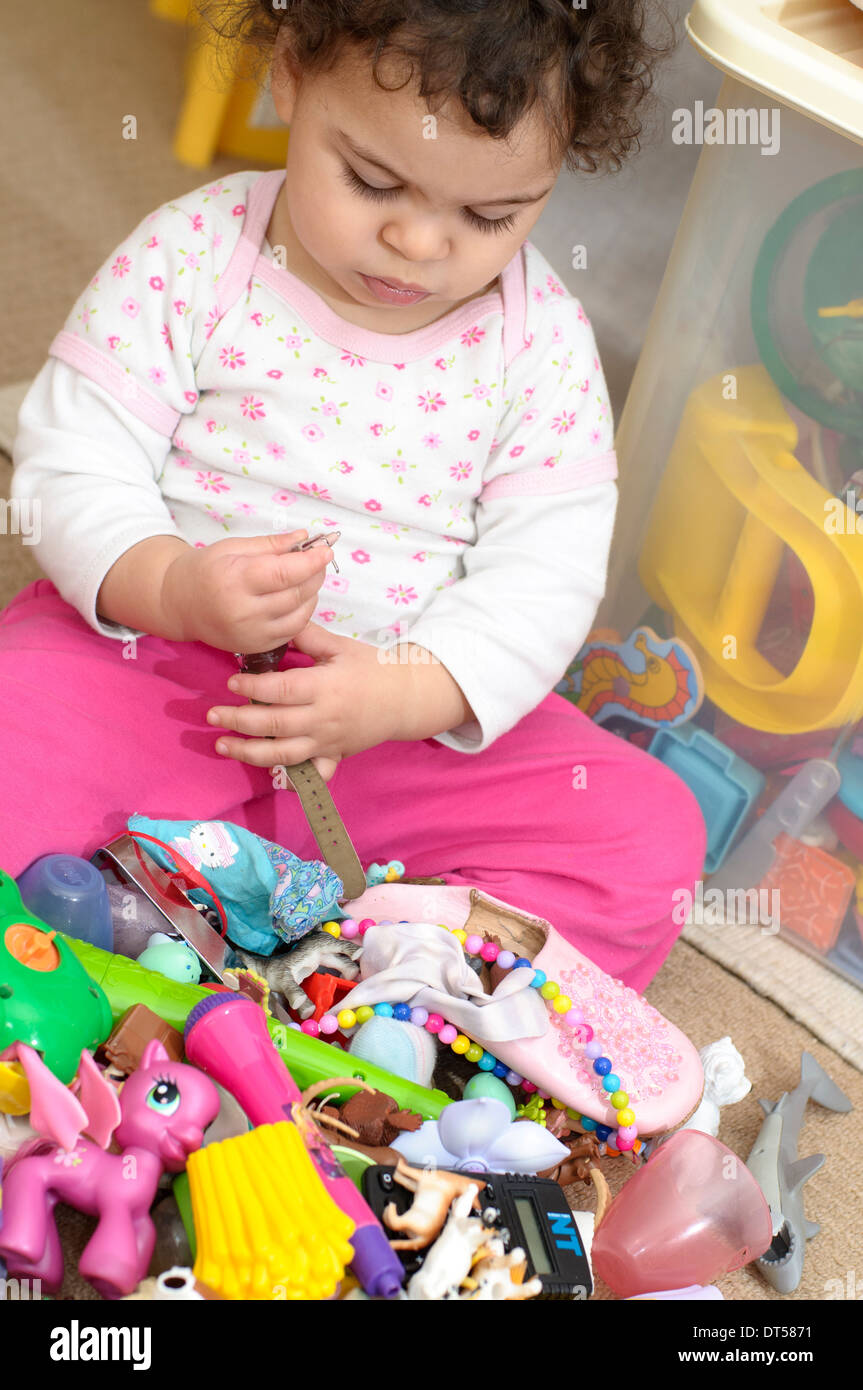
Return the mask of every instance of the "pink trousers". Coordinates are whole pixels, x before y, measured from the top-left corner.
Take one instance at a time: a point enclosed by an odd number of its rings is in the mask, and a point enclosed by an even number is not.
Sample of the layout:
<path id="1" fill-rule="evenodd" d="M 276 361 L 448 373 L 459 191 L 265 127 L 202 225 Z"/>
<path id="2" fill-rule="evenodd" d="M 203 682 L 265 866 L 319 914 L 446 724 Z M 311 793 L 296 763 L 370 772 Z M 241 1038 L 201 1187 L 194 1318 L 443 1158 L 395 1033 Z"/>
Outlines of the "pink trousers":
<path id="1" fill-rule="evenodd" d="M 473 885 L 546 919 L 603 969 L 641 991 L 658 971 L 681 928 L 672 918 L 675 890 L 692 890 L 702 870 L 706 836 L 700 808 L 686 785 L 656 759 L 598 726 L 557 694 L 553 695 L 480 755 L 461 754 L 432 740 L 386 743 L 343 760 L 329 786 L 365 868 L 373 861 L 402 860 L 409 876 L 440 875 L 447 883 Z M 289 848 L 304 859 L 321 857 L 293 791 L 274 789 L 269 771 L 224 758 L 213 750 L 219 732 L 205 722 L 212 704 L 244 703 L 225 688 L 237 665 L 230 653 L 151 637 L 139 638 L 133 659 L 124 644 L 95 634 L 47 579 L 27 586 L 0 615 L 0 698 L 2 702 L 2 800 L 0 804 L 0 868 L 16 877 L 35 857 L 56 851 L 86 856 L 121 832 L 133 812 L 164 819 L 228 820 Z"/>

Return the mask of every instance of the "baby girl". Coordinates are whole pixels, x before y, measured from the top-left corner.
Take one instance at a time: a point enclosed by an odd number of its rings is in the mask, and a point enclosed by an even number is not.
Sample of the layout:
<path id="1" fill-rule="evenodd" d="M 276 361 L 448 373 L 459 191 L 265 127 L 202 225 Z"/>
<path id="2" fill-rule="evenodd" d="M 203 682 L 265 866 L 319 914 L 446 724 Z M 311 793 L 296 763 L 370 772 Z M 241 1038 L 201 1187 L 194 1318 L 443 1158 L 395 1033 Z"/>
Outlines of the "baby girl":
<path id="1" fill-rule="evenodd" d="M 612 416 L 596 342 L 585 310 L 529 238 L 562 169 L 617 167 L 637 142 L 636 111 L 655 59 L 639 0 L 248 0 L 217 6 L 220 30 L 266 51 L 274 108 L 291 133 L 285 169 L 236 173 L 178 197 L 144 218 L 83 289 L 21 409 L 13 494 L 41 507 L 40 579 L 0 614 L 7 786 L 2 825 L 3 867 L 13 874 L 47 851 L 87 854 L 123 830 L 129 814 L 232 821 L 310 858 L 319 856 L 297 800 L 277 771 L 311 758 L 329 784 L 363 861 L 401 859 L 409 874 L 476 886 L 545 918 L 603 968 L 642 989 L 676 938 L 672 894 L 701 873 L 705 827 L 693 796 L 670 771 L 551 692 L 591 629 L 604 587 L 617 498 Z M 239 676 L 235 655 L 290 644 L 279 670 Z M 336 545 L 296 549 L 307 537 L 336 532 Z"/>

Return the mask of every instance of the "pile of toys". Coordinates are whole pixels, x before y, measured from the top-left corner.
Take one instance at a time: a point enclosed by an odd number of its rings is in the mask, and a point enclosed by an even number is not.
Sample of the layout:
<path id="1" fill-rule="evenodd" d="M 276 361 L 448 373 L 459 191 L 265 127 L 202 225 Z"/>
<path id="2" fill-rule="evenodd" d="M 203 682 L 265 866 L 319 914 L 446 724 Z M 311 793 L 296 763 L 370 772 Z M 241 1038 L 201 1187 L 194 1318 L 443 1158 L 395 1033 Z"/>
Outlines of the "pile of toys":
<path id="1" fill-rule="evenodd" d="M 600 971 L 544 922 L 475 890 L 459 895 L 403 881 L 403 864 L 372 865 L 363 896 L 346 904 L 335 872 L 227 823 L 155 822 L 134 815 L 127 832 L 88 860 L 48 855 L 15 880 L 0 875 L 0 1271 L 54 1297 L 64 1286 L 64 1253 L 54 1209 L 60 1201 L 96 1219 L 78 1264 L 79 1273 L 104 1298 L 503 1300 L 591 1297 L 595 1270 L 618 1297 L 721 1297 L 712 1280 L 753 1260 L 782 1293 L 798 1287 L 810 1224 L 804 1217 L 799 1188 L 823 1159 L 798 1159 L 795 1142 L 808 1098 L 842 1112 L 850 1103 L 807 1053 L 798 1089 L 770 1108 L 747 1166 L 715 1138 L 720 1109 L 749 1092 L 742 1060 L 727 1037 L 701 1052 L 641 997 Z M 612 1201 L 602 1163 L 626 1164 L 628 1180 Z M 594 1194 L 595 1212 L 576 1209 L 585 1183 Z"/>

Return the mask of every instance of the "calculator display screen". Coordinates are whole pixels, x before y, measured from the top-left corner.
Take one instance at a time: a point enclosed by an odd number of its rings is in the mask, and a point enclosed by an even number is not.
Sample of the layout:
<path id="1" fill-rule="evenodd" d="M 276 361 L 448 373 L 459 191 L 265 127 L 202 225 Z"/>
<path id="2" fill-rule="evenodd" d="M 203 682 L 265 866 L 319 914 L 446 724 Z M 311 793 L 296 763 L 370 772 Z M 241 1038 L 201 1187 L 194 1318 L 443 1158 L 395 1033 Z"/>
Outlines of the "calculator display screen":
<path id="1" fill-rule="evenodd" d="M 550 1274 L 554 1272 L 548 1256 L 548 1249 L 537 1218 L 535 1205 L 529 1197 L 514 1197 L 514 1204 L 530 1260 L 537 1275 Z"/>

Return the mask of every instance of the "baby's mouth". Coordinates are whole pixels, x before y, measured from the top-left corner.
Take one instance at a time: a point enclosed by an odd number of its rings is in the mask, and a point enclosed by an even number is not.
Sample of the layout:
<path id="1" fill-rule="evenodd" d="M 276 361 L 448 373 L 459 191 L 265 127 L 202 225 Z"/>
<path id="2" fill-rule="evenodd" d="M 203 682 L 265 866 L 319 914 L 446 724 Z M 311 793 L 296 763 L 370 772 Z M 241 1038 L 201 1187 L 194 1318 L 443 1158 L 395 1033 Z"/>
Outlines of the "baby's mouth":
<path id="1" fill-rule="evenodd" d="M 423 289 L 405 289 L 379 277 L 373 276 L 360 272 L 361 278 L 374 296 L 384 302 L 395 303 L 414 304 L 428 297 L 430 292 Z"/>

